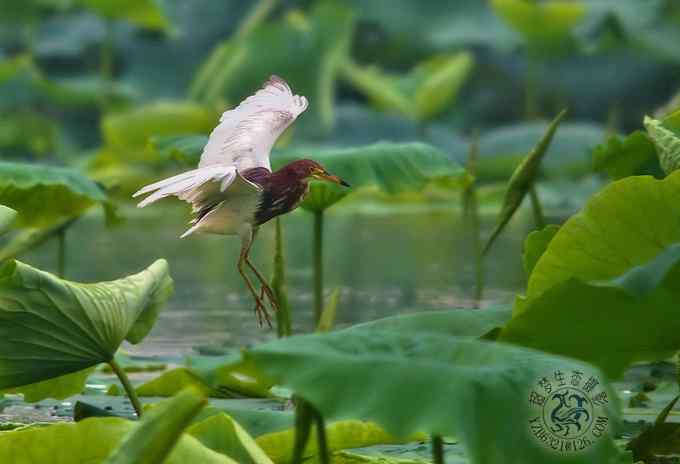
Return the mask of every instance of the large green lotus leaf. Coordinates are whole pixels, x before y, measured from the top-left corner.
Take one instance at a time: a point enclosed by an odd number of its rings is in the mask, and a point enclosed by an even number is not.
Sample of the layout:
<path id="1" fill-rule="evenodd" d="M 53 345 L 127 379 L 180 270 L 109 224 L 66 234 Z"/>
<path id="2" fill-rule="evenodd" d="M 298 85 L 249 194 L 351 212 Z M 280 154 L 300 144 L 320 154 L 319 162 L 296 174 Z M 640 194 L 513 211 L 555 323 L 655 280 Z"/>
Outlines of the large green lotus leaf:
<path id="1" fill-rule="evenodd" d="M 15 220 L 17 215 L 16 211 L 11 208 L 1 205 L 0 206 L 0 235 L 6 233 L 12 226 Z"/>
<path id="2" fill-rule="evenodd" d="M 202 463 L 209 464 L 234 464 L 234 461 L 201 445 L 195 438 L 185 435 L 180 438 L 176 432 L 179 427 L 186 427 L 186 417 L 193 412 L 189 407 L 195 404 L 185 396 L 180 403 L 171 403 L 172 407 L 160 406 L 154 409 L 165 410 L 161 417 L 155 416 L 151 410 L 142 422 L 138 423 L 119 418 L 89 418 L 76 423 L 62 423 L 41 427 L 35 427 L 0 434 L 0 462 L 13 464 L 86 463 L 121 462 L 107 460 L 107 456 L 114 452 L 119 444 L 127 442 L 127 449 L 130 449 L 129 441 L 136 441 L 148 434 L 147 444 L 149 449 L 138 446 L 139 454 L 123 455 L 132 458 L 122 461 L 126 464 L 156 464 L 161 462 L 168 464 Z M 161 450 L 176 444 L 166 460 L 154 460 Z M 173 441 L 167 439 L 174 436 Z"/>
<path id="3" fill-rule="evenodd" d="M 111 360 L 124 339 L 137 344 L 148 334 L 173 288 L 166 261 L 158 260 L 142 272 L 116 281 L 84 284 L 67 281 L 17 261 L 8 261 L 0 267 L 0 374 L 0 388 L 11 388 L 38 382 L 74 372 Z"/>
<path id="4" fill-rule="evenodd" d="M 657 180 L 649 176 L 637 176 L 625 178 L 611 183 L 591 199 L 579 213 L 573 216 L 560 228 L 535 266 L 529 278 L 527 293 L 528 300 L 536 298 L 552 287 L 573 278 L 586 282 L 611 279 L 622 275 L 634 266 L 644 264 L 652 260 L 668 246 L 680 241 L 680 228 L 676 227 L 680 219 L 680 204 L 676 200 L 680 194 L 680 173 L 673 173 L 665 179 Z M 522 304 L 514 309 L 521 312 Z"/>
<path id="5" fill-rule="evenodd" d="M 680 275 L 680 245 L 676 244 L 667 248 L 649 262 L 632 268 L 626 272 L 611 279 L 584 281 L 575 276 L 557 283 L 538 295 L 524 302 L 519 313 L 513 317 L 499 335 L 499 340 L 515 343 L 534 348 L 587 361 L 600 367 L 611 377 L 621 377 L 625 368 L 635 361 L 663 359 L 680 349 L 680 322 L 677 316 L 677 301 L 680 296 L 676 281 Z M 551 252 L 552 244 L 560 237 L 561 231 L 553 239 L 544 255 Z M 543 257 L 533 272 L 537 273 Z"/>
<path id="6" fill-rule="evenodd" d="M 115 215 L 106 194 L 100 186 L 76 170 L 58 167 L 4 162 L 0 162 L 0 203 L 15 209 L 18 213 L 17 222 L 19 226 L 43 227 L 52 225 L 57 221 L 80 215 L 87 209 L 96 204 L 103 205 L 109 221 L 114 220 Z"/>
<path id="7" fill-rule="evenodd" d="M 551 0 L 538 3 L 530 0 L 492 0 L 491 4 L 496 13 L 515 29 L 523 35 L 530 48 L 541 51 L 551 51 L 568 43 L 575 26 L 584 19 L 587 9 L 585 2 L 579 1 Z"/>
<path id="8" fill-rule="evenodd" d="M 224 413 L 218 413 L 190 426 L 187 430 L 188 434 L 198 439 L 204 446 L 222 454 L 230 457 L 240 464 L 272 464 L 272 461 L 249 434 L 233 419 Z"/>
<path id="9" fill-rule="evenodd" d="M 355 87 L 369 98 L 378 108 L 391 112 L 395 112 L 412 119 L 423 121 L 434 117 L 453 104 L 457 95 L 473 66 L 473 59 L 471 54 L 465 52 L 457 54 L 441 55 L 431 57 L 417 65 L 405 75 L 387 74 L 377 68 L 371 67 L 363 68 L 347 60 L 342 67 L 343 75 Z"/>
<path id="10" fill-rule="evenodd" d="M 542 161 L 549 149 L 551 142 L 556 130 L 567 111 L 562 111 L 552 122 L 536 145 L 527 155 L 517 167 L 510 178 L 504 198 L 502 207 L 498 217 L 498 221 L 496 226 L 492 232 L 484 248 L 483 253 L 487 252 L 493 243 L 503 230 L 522 203 L 526 195 L 533 187 L 539 175 L 540 166 Z"/>
<path id="11" fill-rule="evenodd" d="M 108 464 L 126 464 L 130 463 L 149 464 L 162 463 L 172 459 L 178 459 L 181 455 L 186 462 L 212 462 L 230 464 L 235 462 L 194 442 L 191 437 L 183 437 L 182 441 L 189 443 L 192 448 L 186 445 L 173 452 L 184 431 L 207 403 L 206 398 L 197 391 L 189 388 L 149 410 L 104 462 Z"/>
<path id="12" fill-rule="evenodd" d="M 656 158 L 656 150 L 653 142 L 643 131 L 636 131 L 622 139 L 617 136 L 612 136 L 604 143 L 596 147 L 593 152 L 593 159 L 594 169 L 598 171 L 605 171 L 611 178 L 615 180 L 634 175 L 639 174 L 642 168 L 648 164 L 652 160 Z"/>
<path id="13" fill-rule="evenodd" d="M 645 127 L 656 148 L 660 164 L 664 171 L 668 174 L 680 168 L 680 126 L 674 127 L 666 122 L 674 122 L 678 116 L 670 115 L 666 121 L 661 121 L 646 116 L 644 120 Z"/>
<path id="14" fill-rule="evenodd" d="M 419 191 L 432 182 L 447 182 L 458 181 L 462 183 L 467 178 L 465 170 L 455 162 L 449 159 L 446 154 L 430 145 L 422 143 L 399 143 L 379 142 L 370 145 L 346 148 L 312 148 L 296 147 L 273 154 L 272 161 L 276 169 L 294 160 L 302 158 L 311 158 L 322 164 L 330 173 L 340 176 L 354 188 L 369 186 L 376 186 L 390 194 Z"/>
<path id="15" fill-rule="evenodd" d="M 329 420 L 348 418 L 375 421 L 393 436 L 402 437 L 418 432 L 456 437 L 460 439 L 473 463 L 552 463 L 615 462 L 617 453 L 611 438 L 618 422 L 617 409 L 611 402 L 615 397 L 603 376 L 591 366 L 572 360 L 509 345 L 426 333 L 402 334 L 386 331 L 348 332 L 288 337 L 244 351 L 245 358 L 277 382 L 307 400 Z M 530 435 L 529 421 L 534 413 L 528 404 L 532 389 L 542 378 L 552 376 L 555 371 L 570 372 L 576 370 L 597 379 L 610 400 L 603 411 L 609 418 L 610 431 L 579 454 L 557 455 Z"/>
<path id="16" fill-rule="evenodd" d="M 380 444 L 396 444 L 427 439 L 423 434 L 417 434 L 403 438 L 397 438 L 389 434 L 382 428 L 375 423 L 357 420 L 342 420 L 326 424 L 326 435 L 328 447 L 331 452 L 340 450 L 364 447 Z M 284 464 L 290 462 L 295 440 L 295 428 L 284 430 L 258 436 L 256 442 L 266 453 L 274 463 Z M 318 447 L 315 429 L 310 433 L 310 439 L 303 455 L 305 459 L 312 458 L 318 455 Z"/>
<path id="17" fill-rule="evenodd" d="M 386 330 L 401 333 L 407 333 L 426 332 L 465 337 L 481 337 L 493 330 L 504 326 L 511 316 L 511 308 L 503 306 L 480 309 L 456 309 L 436 311 L 425 311 L 417 313 L 393 316 L 356 325 L 342 331 L 345 332 L 382 331 Z"/>
<path id="18" fill-rule="evenodd" d="M 209 133 L 217 123 L 218 118 L 216 113 L 201 105 L 187 101 L 159 101 L 118 113 L 107 114 L 101 121 L 101 128 L 105 142 L 111 147 L 124 148 L 145 148 L 151 136 L 173 135 L 191 133 Z"/>
<path id="19" fill-rule="evenodd" d="M 483 180 L 506 180 L 545 132 L 548 123 L 542 122 L 532 122 L 530 123 L 521 123 L 495 129 L 481 135 L 479 143 L 478 177 Z M 541 173 L 549 177 L 579 176 L 592 170 L 592 162 L 591 151 L 605 139 L 606 131 L 603 126 L 590 123 L 562 122 L 551 144 L 551 156 L 547 157 L 541 167 Z"/>
<path id="20" fill-rule="evenodd" d="M 354 23 L 351 11 L 339 5 L 328 2 L 320 2 L 311 11 L 308 16 L 298 11 L 291 12 L 283 18 L 275 22 L 260 24 L 248 33 L 228 40 L 217 47 L 199 70 L 189 92 L 193 98 L 212 104 L 222 98 L 234 105 L 252 93 L 272 74 L 277 74 L 288 81 L 295 93 L 306 96 L 310 103 L 309 109 L 300 116 L 298 124 L 305 125 L 324 130 L 329 129 L 333 122 L 333 106 L 336 75 L 340 64 L 346 57 Z"/>
<path id="21" fill-rule="evenodd" d="M 105 18 L 123 20 L 148 29 L 157 30 L 167 29 L 169 26 L 169 22 L 158 5 L 154 0 L 75 0 L 75 3 L 88 8 Z"/>

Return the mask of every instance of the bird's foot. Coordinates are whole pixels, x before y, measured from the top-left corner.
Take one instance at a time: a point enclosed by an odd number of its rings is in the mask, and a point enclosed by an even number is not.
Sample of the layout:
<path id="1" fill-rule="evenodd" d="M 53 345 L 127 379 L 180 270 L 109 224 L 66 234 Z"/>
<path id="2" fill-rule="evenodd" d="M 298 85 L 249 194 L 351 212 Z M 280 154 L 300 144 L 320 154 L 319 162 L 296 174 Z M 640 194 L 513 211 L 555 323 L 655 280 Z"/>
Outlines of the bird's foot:
<path id="1" fill-rule="evenodd" d="M 276 297 L 273 291 L 270 286 L 263 282 L 262 281 L 260 298 L 262 299 L 266 296 L 273 311 L 279 311 L 279 305 Z"/>
<path id="2" fill-rule="evenodd" d="M 265 320 L 269 328 L 273 327 L 269 314 L 263 302 L 263 292 L 261 292 L 260 297 L 255 297 L 255 306 L 254 310 L 260 327 L 264 327 Z"/>

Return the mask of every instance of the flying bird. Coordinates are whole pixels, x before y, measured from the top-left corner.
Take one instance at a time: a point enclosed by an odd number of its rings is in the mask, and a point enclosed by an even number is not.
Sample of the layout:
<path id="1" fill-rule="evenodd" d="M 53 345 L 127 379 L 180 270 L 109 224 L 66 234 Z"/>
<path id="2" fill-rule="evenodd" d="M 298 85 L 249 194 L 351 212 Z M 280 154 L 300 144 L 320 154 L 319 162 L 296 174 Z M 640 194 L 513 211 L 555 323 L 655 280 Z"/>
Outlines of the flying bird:
<path id="1" fill-rule="evenodd" d="M 149 194 L 137 207 L 143 207 L 169 196 L 174 196 L 191 204 L 195 217 L 190 221 L 191 227 L 182 234 L 181 238 L 197 233 L 207 233 L 240 236 L 241 246 L 237 268 L 255 301 L 255 312 L 260 326 L 265 320 L 271 328 L 271 322 L 263 300 L 265 295 L 274 311 L 278 308 L 275 296 L 267 282 L 250 260 L 249 254 L 259 226 L 273 218 L 291 211 L 299 205 L 309 190 L 309 181 L 313 179 L 328 181 L 349 187 L 345 181 L 330 173 L 318 163 L 309 159 L 295 160 L 272 173 L 270 162 L 270 151 L 278 138 L 309 105 L 306 97 L 292 94 L 290 86 L 278 76 L 271 76 L 261 89 L 234 108 L 224 112 L 204 148 L 197 168 L 141 188 L 132 197 Z M 248 267 L 261 285 L 260 295 L 244 270 Z"/>

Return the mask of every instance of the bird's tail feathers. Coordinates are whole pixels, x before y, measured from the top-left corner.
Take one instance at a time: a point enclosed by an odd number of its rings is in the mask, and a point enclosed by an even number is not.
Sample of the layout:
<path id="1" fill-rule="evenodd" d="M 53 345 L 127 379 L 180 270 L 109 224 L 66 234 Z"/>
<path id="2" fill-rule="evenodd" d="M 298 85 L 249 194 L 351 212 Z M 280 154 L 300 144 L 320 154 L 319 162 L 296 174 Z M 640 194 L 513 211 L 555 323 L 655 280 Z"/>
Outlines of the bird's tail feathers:
<path id="1" fill-rule="evenodd" d="M 200 224 L 195 224 L 183 233 L 180 237 L 181 238 L 179 239 L 184 238 L 192 234 L 198 229 L 199 225 Z"/>

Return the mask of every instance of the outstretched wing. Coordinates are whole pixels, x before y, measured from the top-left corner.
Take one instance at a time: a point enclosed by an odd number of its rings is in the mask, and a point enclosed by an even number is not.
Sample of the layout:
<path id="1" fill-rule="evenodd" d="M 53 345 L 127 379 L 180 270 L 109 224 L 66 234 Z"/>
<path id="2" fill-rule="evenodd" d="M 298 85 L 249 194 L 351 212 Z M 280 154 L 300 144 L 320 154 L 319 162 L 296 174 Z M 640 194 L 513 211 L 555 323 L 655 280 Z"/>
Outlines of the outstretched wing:
<path id="1" fill-rule="evenodd" d="M 305 96 L 294 95 L 286 81 L 273 75 L 258 92 L 241 102 L 239 106 L 223 113 L 219 124 L 212 132 L 201 156 L 199 168 L 217 165 L 235 166 L 238 171 L 256 167 L 264 167 L 271 171 L 269 157 L 271 149 L 278 137 L 309 105 Z"/>

